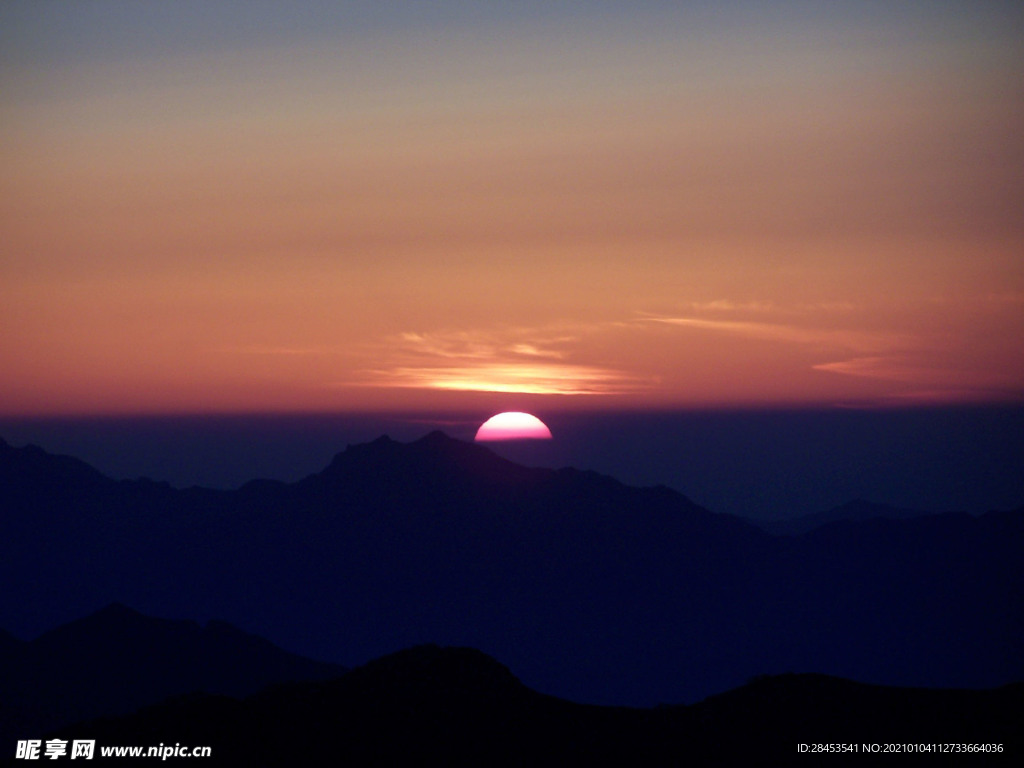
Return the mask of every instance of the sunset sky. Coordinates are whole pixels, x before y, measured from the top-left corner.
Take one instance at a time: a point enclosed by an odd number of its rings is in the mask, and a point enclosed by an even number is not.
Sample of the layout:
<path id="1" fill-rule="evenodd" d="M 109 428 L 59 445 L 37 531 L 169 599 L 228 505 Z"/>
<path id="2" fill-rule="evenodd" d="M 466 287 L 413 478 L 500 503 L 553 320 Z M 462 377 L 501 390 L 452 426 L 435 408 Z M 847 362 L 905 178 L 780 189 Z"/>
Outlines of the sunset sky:
<path id="1" fill-rule="evenodd" d="M 1024 5 L 1012 2 L 409 2 L 75 2 L 7 0 L 0 10 L 0 413 L 25 415 L 341 411 L 450 408 L 685 408 L 798 405 L 877 406 L 1024 401 Z"/>

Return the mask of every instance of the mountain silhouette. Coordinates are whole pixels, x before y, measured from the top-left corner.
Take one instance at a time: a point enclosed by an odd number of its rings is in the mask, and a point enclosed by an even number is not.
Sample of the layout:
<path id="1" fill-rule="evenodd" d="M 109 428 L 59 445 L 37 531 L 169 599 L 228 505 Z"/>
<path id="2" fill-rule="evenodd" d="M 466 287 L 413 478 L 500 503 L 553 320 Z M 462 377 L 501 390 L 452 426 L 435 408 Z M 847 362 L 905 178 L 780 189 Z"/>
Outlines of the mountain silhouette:
<path id="1" fill-rule="evenodd" d="M 826 511 L 780 520 L 759 521 L 757 525 L 770 532 L 785 535 L 798 535 L 835 522 L 860 522 L 880 518 L 896 520 L 905 520 L 939 513 L 875 503 L 861 499 L 856 499 Z"/>
<path id="2" fill-rule="evenodd" d="M 1024 544 L 1024 509 L 983 515 L 948 514 L 903 520 L 839 521 L 798 536 L 776 537 L 738 518 L 709 512 L 670 488 L 633 488 L 593 472 L 527 468 L 498 457 L 488 449 L 435 432 L 409 444 L 384 438 L 345 449 L 322 471 L 293 483 L 253 481 L 233 491 L 173 488 L 153 481 L 112 481 L 77 461 L 31 448 L 0 447 L 0 577 L 9 588 L 0 593 L 0 625 L 24 638 L 116 601 L 153 615 L 219 618 L 309 657 L 350 665 L 424 643 L 473 647 L 502 660 L 531 688 L 580 702 L 637 705 L 694 701 L 738 686 L 757 674 L 812 672 L 886 685 L 986 688 L 1024 679 L 1021 551 Z"/>
<path id="3" fill-rule="evenodd" d="M 314 661 L 284 651 L 263 639 L 243 632 L 226 623 L 211 621 L 203 627 L 192 621 L 151 618 L 119 604 L 112 604 L 89 616 L 51 630 L 29 642 L 8 643 L 0 651 L 0 700 L 7 723 L 0 730 L 0 736 L 16 738 L 95 716 L 129 714 L 144 705 L 155 704 L 171 696 L 199 691 L 241 697 L 255 692 L 274 682 L 326 679 L 344 673 L 344 666 Z"/>
<path id="4" fill-rule="evenodd" d="M 274 686 L 242 701 L 207 695 L 169 701 L 124 718 L 84 723 L 60 730 L 59 737 L 96 739 L 97 744 L 177 744 L 210 746 L 213 765 L 577 765 L 582 764 L 647 765 L 714 764 L 736 759 L 778 763 L 797 753 L 797 744 L 832 742 L 864 744 L 950 742 L 970 744 L 1005 744 L 1024 713 L 1024 684 L 988 691 L 926 690 L 871 686 L 820 675 L 763 676 L 737 689 L 693 705 L 644 709 L 582 705 L 539 693 L 522 684 L 506 667 L 475 649 L 421 646 L 383 657 L 330 681 Z"/>

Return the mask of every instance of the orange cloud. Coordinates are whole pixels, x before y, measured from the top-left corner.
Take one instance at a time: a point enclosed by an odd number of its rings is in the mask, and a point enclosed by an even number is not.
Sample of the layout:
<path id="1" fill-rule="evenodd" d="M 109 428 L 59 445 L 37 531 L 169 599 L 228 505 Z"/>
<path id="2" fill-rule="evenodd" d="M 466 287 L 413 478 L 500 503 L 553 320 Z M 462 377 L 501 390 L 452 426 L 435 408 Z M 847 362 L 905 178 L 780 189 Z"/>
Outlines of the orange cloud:
<path id="1" fill-rule="evenodd" d="M 649 379 L 609 367 L 570 362 L 558 362 L 570 356 L 569 346 L 578 337 L 543 329 L 524 329 L 520 328 L 470 332 L 404 333 L 377 348 L 376 355 L 391 358 L 392 366 L 362 370 L 351 384 L 371 387 L 566 395 L 605 395 L 635 393 L 649 388 L 653 382 Z M 531 341 L 515 341 L 516 337 L 528 337 Z"/>
<path id="2" fill-rule="evenodd" d="M 693 317 L 659 317 L 653 316 L 644 318 L 644 322 L 659 323 L 715 331 L 757 339 L 804 344 L 827 344 L 862 351 L 872 351 L 906 344 L 911 341 L 906 334 L 808 326 L 757 321 L 712 319 Z"/>
<path id="3" fill-rule="evenodd" d="M 921 387 L 927 387 L 929 397 L 943 391 L 952 394 L 959 392 L 971 392 L 977 395 L 1005 390 L 1009 391 L 1020 384 L 1013 371 L 1004 372 L 966 366 L 961 368 L 924 362 L 915 362 L 908 357 L 892 356 L 862 357 L 811 366 L 817 370 L 859 377 L 909 383 Z"/>
<path id="4" fill-rule="evenodd" d="M 582 365 L 540 364 L 536 365 L 489 363 L 482 363 L 477 365 L 439 368 L 424 367 L 418 368 L 401 367 L 367 372 L 372 378 L 364 383 L 369 386 L 419 388 L 445 390 L 555 395 L 610 395 L 636 392 L 647 387 L 640 379 L 618 371 Z"/>
<path id="5" fill-rule="evenodd" d="M 814 365 L 812 369 L 853 376 L 910 382 L 918 382 L 925 378 L 934 378 L 938 372 L 924 367 L 908 365 L 905 361 L 895 357 L 875 356 L 873 357 L 860 357 L 846 360 Z"/>

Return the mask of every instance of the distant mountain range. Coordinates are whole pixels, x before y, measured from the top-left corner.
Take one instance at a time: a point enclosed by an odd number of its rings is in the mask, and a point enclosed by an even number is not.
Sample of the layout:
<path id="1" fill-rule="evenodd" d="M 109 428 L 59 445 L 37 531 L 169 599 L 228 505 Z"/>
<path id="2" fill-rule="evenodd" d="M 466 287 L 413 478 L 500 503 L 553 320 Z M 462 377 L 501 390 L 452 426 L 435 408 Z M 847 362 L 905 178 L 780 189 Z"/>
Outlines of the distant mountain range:
<path id="1" fill-rule="evenodd" d="M 875 519 L 907 520 L 941 513 L 929 511 L 896 507 L 872 502 L 861 499 L 857 499 L 826 511 L 787 519 L 757 521 L 757 525 L 768 532 L 785 535 L 802 534 L 829 524 L 840 522 L 862 522 Z"/>
<path id="2" fill-rule="evenodd" d="M 112 481 L 78 460 L 0 444 L 0 626 L 24 638 L 116 601 L 153 615 L 220 618 L 298 653 L 349 665 L 423 643 L 474 647 L 502 660 L 531 688 L 580 702 L 637 705 L 694 701 L 741 685 L 755 675 L 808 671 L 886 685 L 984 688 L 1024 679 L 1024 573 L 1024 511 L 840 522 L 794 536 L 776 537 L 740 519 L 709 512 L 668 488 L 633 488 L 591 472 L 527 468 L 499 458 L 486 448 L 434 433 L 407 445 L 384 438 L 342 451 L 323 471 L 294 483 L 254 481 L 234 491 L 178 490 L 158 481 Z"/>

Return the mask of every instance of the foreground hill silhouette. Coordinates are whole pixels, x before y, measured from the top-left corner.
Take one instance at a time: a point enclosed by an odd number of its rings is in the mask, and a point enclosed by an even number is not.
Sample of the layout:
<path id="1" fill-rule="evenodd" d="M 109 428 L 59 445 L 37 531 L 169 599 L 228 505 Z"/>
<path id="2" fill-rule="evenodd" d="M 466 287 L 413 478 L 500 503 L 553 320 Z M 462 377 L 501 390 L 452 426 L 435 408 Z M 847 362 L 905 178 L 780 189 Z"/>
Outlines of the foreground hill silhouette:
<path id="1" fill-rule="evenodd" d="M 970 744 L 1002 744 L 1006 750 L 1024 712 L 1024 684 L 987 691 L 921 690 L 869 686 L 819 675 L 788 675 L 760 678 L 740 688 L 695 705 L 638 709 L 581 705 L 538 693 L 521 684 L 506 667 L 474 649 L 422 646 L 383 657 L 334 680 L 272 687 L 243 701 L 215 696 L 190 696 L 145 709 L 134 716 L 85 723 L 60 730 L 59 737 L 95 739 L 98 745 L 140 745 L 177 744 L 212 747 L 210 762 L 216 765 L 582 765 L 586 764 L 637 765 L 721 764 L 724 760 L 741 758 L 770 763 L 797 756 L 797 743 L 920 743 L 940 741 Z"/>
<path id="2" fill-rule="evenodd" d="M 123 715 L 173 696 L 199 691 L 240 697 L 255 693 L 273 682 L 319 680 L 340 676 L 346 669 L 338 665 L 313 661 L 285 652 L 263 639 L 243 632 L 226 623 L 211 621 L 203 628 L 194 622 L 147 617 L 123 605 L 113 604 L 92 615 L 51 630 L 29 642 L 10 640 L 0 647 L 0 737 L 8 741 L 101 715 Z"/>
<path id="3" fill-rule="evenodd" d="M 323 471 L 295 483 L 254 481 L 234 491 L 178 490 L 154 481 L 113 481 L 74 459 L 0 443 L 0 576 L 9 588 L 0 593 L 0 625 L 24 638 L 116 600 L 152 614 L 224 619 L 293 651 L 350 665 L 423 642 L 475 647 L 502 660 L 531 688 L 581 702 L 638 705 L 693 701 L 740 685 L 755 675 L 810 671 L 887 685 L 984 688 L 1024 679 L 1024 580 L 1020 558 L 1024 537 L 1023 511 L 834 523 L 799 536 L 776 537 L 733 517 L 713 514 L 667 488 L 632 488 L 591 472 L 523 468 L 481 447 L 434 433 L 407 445 L 384 438 L 342 451 Z"/>

